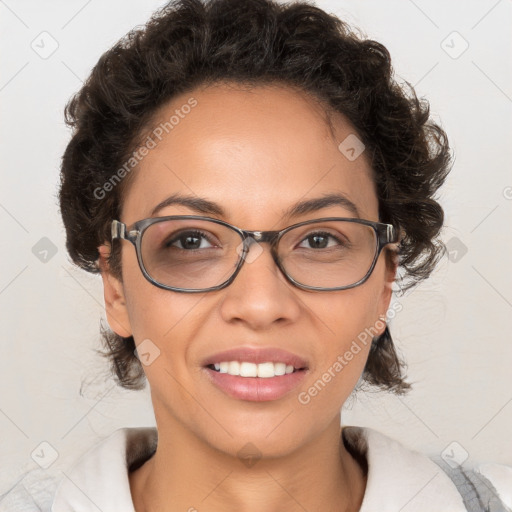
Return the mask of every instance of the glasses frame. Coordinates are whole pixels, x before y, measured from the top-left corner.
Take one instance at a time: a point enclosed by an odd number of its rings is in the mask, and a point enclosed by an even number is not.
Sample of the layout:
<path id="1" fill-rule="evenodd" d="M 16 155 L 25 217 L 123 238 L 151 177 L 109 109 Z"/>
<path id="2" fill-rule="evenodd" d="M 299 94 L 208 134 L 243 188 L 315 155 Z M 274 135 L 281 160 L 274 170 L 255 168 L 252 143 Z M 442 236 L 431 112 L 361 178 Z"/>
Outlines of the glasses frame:
<path id="1" fill-rule="evenodd" d="M 278 231 L 262 231 L 244 230 L 221 220 L 205 216 L 189 215 L 176 215 L 170 216 L 147 218 L 136 222 L 129 226 L 117 220 L 112 220 L 111 227 L 111 240 L 122 239 L 130 242 L 135 246 L 138 263 L 144 277 L 155 286 L 168 290 L 187 293 L 200 293 L 218 290 L 226 287 L 233 282 L 240 271 L 250 248 L 251 240 L 258 242 L 267 242 L 271 244 L 270 250 L 274 261 L 287 280 L 300 289 L 319 291 L 338 291 L 353 288 L 362 284 L 369 278 L 373 271 L 379 256 L 385 246 L 389 244 L 398 242 L 398 231 L 393 225 L 384 223 L 356 218 L 334 217 L 326 217 L 300 222 Z M 238 233 L 242 240 L 243 246 L 238 263 L 232 275 L 226 281 L 214 287 L 202 289 L 178 288 L 163 284 L 153 279 L 147 271 L 142 258 L 142 250 L 141 246 L 143 234 L 148 227 L 156 223 L 171 220 L 181 220 L 190 219 L 210 221 L 229 228 Z M 343 221 L 365 225 L 370 227 L 374 230 L 376 237 L 376 244 L 374 257 L 370 267 L 365 276 L 355 283 L 340 287 L 323 288 L 304 285 L 294 280 L 283 267 L 277 253 L 277 244 L 284 234 L 293 229 L 301 226 L 326 221 Z"/>

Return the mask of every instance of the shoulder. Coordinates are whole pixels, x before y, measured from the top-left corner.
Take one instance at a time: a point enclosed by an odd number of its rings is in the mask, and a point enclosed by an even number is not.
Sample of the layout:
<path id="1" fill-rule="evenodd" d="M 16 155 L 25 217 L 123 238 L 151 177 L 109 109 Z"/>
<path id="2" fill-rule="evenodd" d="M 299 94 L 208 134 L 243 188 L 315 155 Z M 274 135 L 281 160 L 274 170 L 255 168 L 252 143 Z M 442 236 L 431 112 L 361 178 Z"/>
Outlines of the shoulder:
<path id="1" fill-rule="evenodd" d="M 510 512 L 512 509 L 512 468 L 499 464 L 490 463 L 477 466 L 474 470 L 466 469 L 457 465 L 450 467 L 446 464 L 444 469 L 456 485 L 463 498 L 469 512 L 493 511 L 494 512 Z"/>
<path id="2" fill-rule="evenodd" d="M 0 497 L 0 512 L 68 512 L 72 510 L 101 510 L 105 512 L 133 511 L 129 482 L 129 470 L 142 463 L 151 456 L 156 448 L 157 438 L 156 428 L 148 427 L 118 429 L 98 441 L 76 459 L 70 468 L 53 472 L 39 468 L 26 472 L 14 482 Z"/>
<path id="3" fill-rule="evenodd" d="M 419 512 L 436 510 L 436 512 L 465 512 L 469 510 L 487 510 L 488 508 L 470 508 L 475 496 L 474 479 L 487 483 L 486 489 L 494 489 L 490 494 L 485 494 L 480 486 L 477 490 L 477 499 L 487 500 L 486 507 L 492 504 L 503 508 L 489 508 L 494 511 L 507 510 L 498 497 L 493 485 L 481 475 L 475 477 L 475 472 L 451 468 L 442 461 L 434 461 L 425 455 L 410 449 L 398 442 L 372 429 L 356 427 L 346 427 L 342 429 L 344 442 L 348 449 L 364 456 L 368 464 L 367 485 L 362 505 L 361 512 L 388 511 Z"/>
<path id="4" fill-rule="evenodd" d="M 59 482 L 59 477 L 55 474 L 50 473 L 43 469 L 38 468 L 23 473 L 0 497 L 0 512 L 50 512 L 54 494 Z"/>
<path id="5" fill-rule="evenodd" d="M 512 467 L 495 463 L 480 464 L 476 469 L 476 473 L 482 476 L 493 485 L 504 504 L 512 510 Z"/>
<path id="6" fill-rule="evenodd" d="M 68 471 L 57 487 L 52 505 L 51 512 L 67 512 L 71 510 L 88 510 L 92 508 L 106 512 L 134 512 L 130 489 L 129 474 L 130 470 L 134 469 L 151 457 L 156 449 L 158 435 L 155 427 L 119 428 L 89 449 Z"/>
<path id="7" fill-rule="evenodd" d="M 426 456 L 407 448 L 400 443 L 372 429 L 355 427 L 346 427 L 342 430 L 345 442 L 363 452 L 366 458 L 368 469 L 366 490 L 360 512 L 395 512 L 399 510 L 406 512 L 424 512 L 436 510 L 436 512 L 466 512 L 462 498 L 456 487 L 442 469 Z"/>

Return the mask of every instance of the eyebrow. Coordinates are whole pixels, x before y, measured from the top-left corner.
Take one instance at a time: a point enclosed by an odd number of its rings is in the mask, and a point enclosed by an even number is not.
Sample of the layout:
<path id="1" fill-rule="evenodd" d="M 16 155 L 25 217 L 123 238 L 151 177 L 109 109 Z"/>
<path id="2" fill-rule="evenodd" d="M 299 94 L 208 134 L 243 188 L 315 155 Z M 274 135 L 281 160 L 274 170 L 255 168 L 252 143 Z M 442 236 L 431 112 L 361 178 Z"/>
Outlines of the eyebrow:
<path id="1" fill-rule="evenodd" d="M 327 207 L 336 205 L 341 206 L 350 211 L 356 218 L 360 218 L 359 210 L 355 204 L 347 197 L 343 194 L 339 193 L 332 193 L 319 197 L 300 201 L 290 207 L 283 212 L 283 216 L 288 218 L 313 212 Z M 215 215 L 219 217 L 226 217 L 226 212 L 219 204 L 204 198 L 196 196 L 187 196 L 176 193 L 168 197 L 156 205 L 151 212 L 150 217 L 154 216 L 163 208 L 176 204 L 184 206 L 198 213 L 211 215 Z"/>

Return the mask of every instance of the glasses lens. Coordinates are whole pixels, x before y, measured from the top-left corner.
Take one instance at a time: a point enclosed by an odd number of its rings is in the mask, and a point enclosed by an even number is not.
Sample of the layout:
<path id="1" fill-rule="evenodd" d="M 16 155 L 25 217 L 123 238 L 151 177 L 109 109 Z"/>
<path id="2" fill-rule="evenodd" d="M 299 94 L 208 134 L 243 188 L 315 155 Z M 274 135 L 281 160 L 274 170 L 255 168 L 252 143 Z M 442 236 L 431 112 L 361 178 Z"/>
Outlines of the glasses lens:
<path id="1" fill-rule="evenodd" d="M 348 286 L 354 284 L 366 276 L 372 265 L 377 249 L 377 240 L 375 232 L 372 227 L 360 223 L 344 221 L 325 221 L 296 227 L 284 234 L 279 243 L 279 256 L 283 267 L 291 278 L 301 284 L 308 286 L 326 288 L 334 288 Z"/>
<path id="2" fill-rule="evenodd" d="M 213 222 L 195 219 L 178 219 L 158 222 L 150 225 L 144 232 L 141 242 L 141 254 L 143 263 L 147 273 L 156 281 L 161 284 L 177 288 L 194 289 L 204 289 L 214 287 L 228 280 L 236 268 L 241 250 L 242 238 L 237 232 L 225 226 Z"/>

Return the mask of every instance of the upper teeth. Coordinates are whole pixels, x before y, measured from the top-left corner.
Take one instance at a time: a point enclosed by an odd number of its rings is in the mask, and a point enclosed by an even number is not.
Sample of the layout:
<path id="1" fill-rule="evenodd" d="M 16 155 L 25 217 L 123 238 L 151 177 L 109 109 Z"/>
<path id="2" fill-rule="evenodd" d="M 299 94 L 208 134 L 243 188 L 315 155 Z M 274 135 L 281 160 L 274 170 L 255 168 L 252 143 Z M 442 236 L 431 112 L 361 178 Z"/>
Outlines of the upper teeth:
<path id="1" fill-rule="evenodd" d="M 266 362 L 258 364 L 249 362 L 229 361 L 219 362 L 214 364 L 215 369 L 223 373 L 227 373 L 231 375 L 246 377 L 258 377 L 267 378 L 292 373 L 294 369 L 293 365 L 287 365 L 284 363 L 279 362 L 275 363 L 271 362 Z"/>

